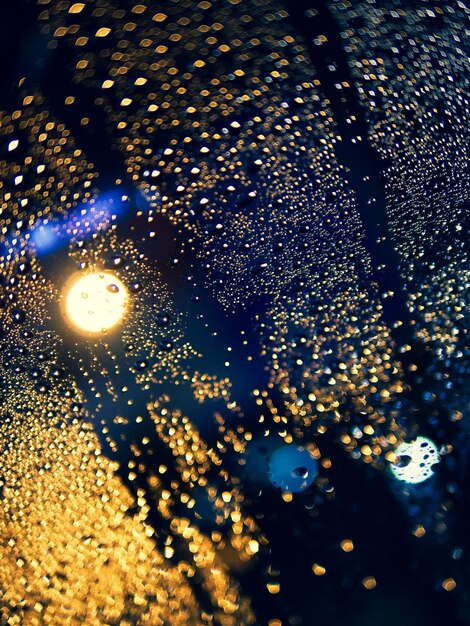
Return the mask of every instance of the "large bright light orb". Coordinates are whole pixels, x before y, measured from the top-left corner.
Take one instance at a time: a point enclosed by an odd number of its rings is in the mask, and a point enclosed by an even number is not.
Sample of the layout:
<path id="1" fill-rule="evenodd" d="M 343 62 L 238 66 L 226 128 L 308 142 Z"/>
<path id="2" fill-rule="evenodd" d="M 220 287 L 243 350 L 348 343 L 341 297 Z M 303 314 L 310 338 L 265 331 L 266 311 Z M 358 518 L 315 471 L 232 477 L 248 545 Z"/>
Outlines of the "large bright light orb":
<path id="1" fill-rule="evenodd" d="M 438 449 L 434 443 L 430 439 L 423 437 L 418 437 L 410 443 L 405 442 L 401 443 L 395 451 L 396 462 L 390 466 L 393 474 L 398 480 L 413 484 L 417 484 L 423 482 L 432 476 L 434 472 L 432 467 L 440 461 L 440 457 Z"/>
<path id="2" fill-rule="evenodd" d="M 123 318 L 126 308 L 128 296 L 126 288 L 116 276 L 110 272 L 96 272 L 76 276 L 66 285 L 64 297 L 64 314 L 68 321 L 77 329 L 83 332 L 95 334 L 104 333 L 118 324 Z"/>

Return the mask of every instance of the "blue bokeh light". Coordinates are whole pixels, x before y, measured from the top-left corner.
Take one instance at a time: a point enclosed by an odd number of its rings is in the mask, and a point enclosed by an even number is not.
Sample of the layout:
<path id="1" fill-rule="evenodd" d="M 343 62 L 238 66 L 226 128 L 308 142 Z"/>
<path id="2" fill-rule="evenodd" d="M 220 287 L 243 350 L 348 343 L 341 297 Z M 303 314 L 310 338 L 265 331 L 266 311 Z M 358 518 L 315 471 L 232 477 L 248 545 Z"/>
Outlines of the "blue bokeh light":
<path id="1" fill-rule="evenodd" d="M 29 240 L 38 256 L 43 256 L 51 253 L 67 245 L 75 237 L 81 237 L 95 233 L 107 227 L 111 221 L 115 222 L 124 216 L 129 202 L 127 196 L 123 196 L 121 190 L 113 190 L 92 201 L 82 204 L 72 211 L 66 219 L 60 217 L 33 225 L 29 233 Z"/>
<path id="2" fill-rule="evenodd" d="M 272 455 L 269 464 L 271 481 L 276 487 L 280 487 L 284 491 L 292 492 L 294 493 L 303 491 L 309 487 L 315 479 L 318 473 L 318 464 L 309 451 L 303 448 L 288 445 L 275 451 Z"/>
<path id="3" fill-rule="evenodd" d="M 30 236 L 30 241 L 34 246 L 38 254 L 44 254 L 52 251 L 57 248 L 60 243 L 60 235 L 56 225 L 50 224 L 42 224 L 32 229 Z"/>

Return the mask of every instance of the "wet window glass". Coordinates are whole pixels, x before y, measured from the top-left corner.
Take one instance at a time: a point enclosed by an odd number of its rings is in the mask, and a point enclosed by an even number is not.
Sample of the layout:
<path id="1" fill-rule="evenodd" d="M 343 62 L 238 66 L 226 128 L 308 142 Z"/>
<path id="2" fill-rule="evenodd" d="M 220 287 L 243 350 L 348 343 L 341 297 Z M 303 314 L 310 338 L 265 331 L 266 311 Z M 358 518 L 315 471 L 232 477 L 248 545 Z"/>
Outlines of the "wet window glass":
<path id="1" fill-rule="evenodd" d="M 20 0 L 2 9 L 0 36 L 0 622 L 5 625 L 220 626 L 417 626 L 470 624 L 469 499 L 470 409 L 468 323 L 468 92 L 468 7 L 463 1 L 399 0 L 144 0 Z"/>

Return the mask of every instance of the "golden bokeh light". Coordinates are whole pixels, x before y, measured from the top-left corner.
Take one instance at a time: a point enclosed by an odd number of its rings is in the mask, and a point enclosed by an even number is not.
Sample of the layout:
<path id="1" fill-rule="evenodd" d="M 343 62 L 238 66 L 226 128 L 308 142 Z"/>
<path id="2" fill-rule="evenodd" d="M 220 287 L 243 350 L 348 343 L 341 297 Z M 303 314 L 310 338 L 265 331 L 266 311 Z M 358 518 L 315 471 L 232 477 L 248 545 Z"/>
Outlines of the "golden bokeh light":
<path id="1" fill-rule="evenodd" d="M 96 272 L 84 275 L 79 275 L 71 280 L 65 288 L 64 313 L 66 318 L 74 327 L 82 332 L 96 334 L 105 332 L 117 325 L 123 318 L 126 308 L 128 296 L 126 287 L 115 275 L 109 272 Z"/>

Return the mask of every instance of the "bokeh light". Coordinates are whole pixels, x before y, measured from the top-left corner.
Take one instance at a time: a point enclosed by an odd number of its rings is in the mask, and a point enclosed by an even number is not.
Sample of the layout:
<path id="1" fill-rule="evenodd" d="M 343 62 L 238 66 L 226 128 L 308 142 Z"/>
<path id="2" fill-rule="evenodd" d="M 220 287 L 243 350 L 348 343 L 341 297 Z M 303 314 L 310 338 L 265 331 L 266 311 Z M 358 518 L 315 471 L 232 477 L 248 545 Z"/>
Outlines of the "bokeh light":
<path id="1" fill-rule="evenodd" d="M 430 439 L 420 436 L 410 443 L 404 442 L 399 445 L 395 451 L 396 460 L 391 466 L 391 470 L 394 477 L 401 481 L 412 484 L 416 484 L 421 483 L 430 478 L 434 472 L 433 467 L 439 462 L 440 458 L 439 452 L 436 446 Z"/>
<path id="2" fill-rule="evenodd" d="M 271 480 L 274 485 L 281 488 L 282 490 L 295 493 L 307 489 L 313 482 L 318 473 L 318 464 L 311 454 L 308 450 L 291 446 L 286 446 L 277 450 L 272 456 L 269 463 Z"/>
<path id="3" fill-rule="evenodd" d="M 122 319 L 125 313 L 128 296 L 126 288 L 120 280 L 110 272 L 97 272 L 73 277 L 71 283 L 66 287 L 64 297 L 64 310 L 66 318 L 77 329 L 86 333 L 104 333 L 116 326 Z"/>

